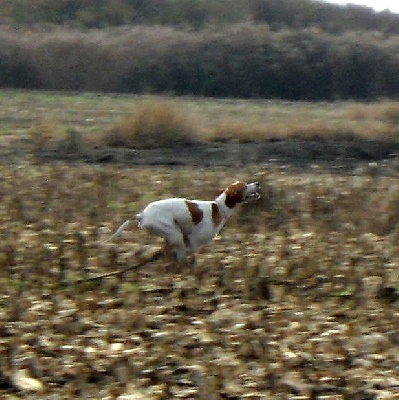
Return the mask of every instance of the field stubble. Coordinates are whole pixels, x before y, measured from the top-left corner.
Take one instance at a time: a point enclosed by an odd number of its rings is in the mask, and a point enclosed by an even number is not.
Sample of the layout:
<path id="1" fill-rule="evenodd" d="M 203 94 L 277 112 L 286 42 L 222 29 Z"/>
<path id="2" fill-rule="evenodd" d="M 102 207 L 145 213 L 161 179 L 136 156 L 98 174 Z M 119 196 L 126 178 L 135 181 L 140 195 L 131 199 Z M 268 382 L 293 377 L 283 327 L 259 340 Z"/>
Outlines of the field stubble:
<path id="1" fill-rule="evenodd" d="M 0 301 L 0 393 L 4 399 L 15 399 L 15 390 L 34 398 L 70 398 L 167 399 L 171 398 L 228 399 L 356 399 L 393 398 L 399 394 L 398 368 L 399 324 L 398 291 L 399 183 L 393 178 L 300 174 L 245 168 L 232 178 L 223 170 L 182 168 L 172 171 L 166 168 L 124 168 L 113 166 L 67 165 L 60 163 L 51 165 L 1 166 L 0 204 L 0 279 L 2 290 Z M 115 243 L 101 243 L 120 223 L 151 200 L 171 196 L 211 198 L 232 179 L 255 177 L 261 181 L 264 196 L 258 203 L 246 206 L 228 223 L 221 235 L 199 255 L 194 269 L 178 271 L 167 268 L 162 260 L 122 276 L 95 282 L 75 283 L 79 279 L 122 268 L 142 261 L 160 245 L 159 241 L 132 227 Z"/>

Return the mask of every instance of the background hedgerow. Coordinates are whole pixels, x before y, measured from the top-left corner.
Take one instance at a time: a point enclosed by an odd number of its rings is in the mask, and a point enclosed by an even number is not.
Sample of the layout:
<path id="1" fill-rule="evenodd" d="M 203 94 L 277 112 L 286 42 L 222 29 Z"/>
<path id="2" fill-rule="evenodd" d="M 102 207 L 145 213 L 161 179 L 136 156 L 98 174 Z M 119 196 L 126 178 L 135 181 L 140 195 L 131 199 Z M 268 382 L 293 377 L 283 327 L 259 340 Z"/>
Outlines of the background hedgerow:
<path id="1" fill-rule="evenodd" d="M 69 1 L 40 0 L 33 2 L 23 0 L 0 0 L 0 87 L 28 88 L 106 92 L 167 93 L 222 97 L 277 98 L 296 100 L 374 99 L 384 97 L 399 97 L 398 53 L 399 15 L 388 12 L 377 12 L 370 8 L 353 5 L 340 6 L 313 0 L 249 0 L 244 3 L 240 0 L 104 0 L 96 2 L 75 0 Z"/>
<path id="2" fill-rule="evenodd" d="M 83 31 L 68 29 L 54 29 L 43 31 L 0 29 L 0 63 L 3 67 L 0 76 L 1 86 L 64 90 L 139 93 L 162 93 L 219 97 L 264 98 L 275 98 L 299 100 L 373 99 L 380 97 L 394 97 L 399 95 L 399 72 L 398 68 L 399 36 L 382 34 L 374 31 L 330 33 L 312 28 L 272 30 L 268 25 L 242 23 L 220 27 L 208 27 L 201 30 L 181 29 L 163 26 L 143 26 Z"/>

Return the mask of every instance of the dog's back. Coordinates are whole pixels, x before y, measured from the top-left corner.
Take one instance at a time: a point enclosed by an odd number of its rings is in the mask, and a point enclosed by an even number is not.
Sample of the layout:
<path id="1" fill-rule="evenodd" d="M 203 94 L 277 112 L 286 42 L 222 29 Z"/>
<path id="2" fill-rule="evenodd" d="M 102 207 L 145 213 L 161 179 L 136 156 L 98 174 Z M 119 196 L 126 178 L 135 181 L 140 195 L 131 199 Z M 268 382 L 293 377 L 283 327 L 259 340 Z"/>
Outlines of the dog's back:
<path id="1" fill-rule="evenodd" d="M 146 206 L 141 213 L 137 214 L 136 217 L 140 228 L 147 228 L 154 225 L 170 224 L 176 221 L 188 225 L 191 220 L 191 215 L 185 204 L 185 199 L 177 198 L 169 198 L 171 199 L 166 199 L 155 201 Z"/>

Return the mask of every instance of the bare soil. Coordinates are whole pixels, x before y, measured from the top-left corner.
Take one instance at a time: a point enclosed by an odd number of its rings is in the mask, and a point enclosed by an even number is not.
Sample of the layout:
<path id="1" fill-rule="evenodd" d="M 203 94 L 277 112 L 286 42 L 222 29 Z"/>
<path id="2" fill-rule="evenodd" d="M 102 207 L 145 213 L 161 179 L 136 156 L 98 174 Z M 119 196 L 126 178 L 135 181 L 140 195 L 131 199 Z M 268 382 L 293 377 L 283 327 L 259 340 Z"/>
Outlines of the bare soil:
<path id="1" fill-rule="evenodd" d="M 319 400 L 373 400 L 398 398 L 399 294 L 398 278 L 399 252 L 399 180 L 381 176 L 357 176 L 359 171 L 349 169 L 375 164 L 383 172 L 394 171 L 394 164 L 384 161 L 390 154 L 361 158 L 306 158 L 297 146 L 304 161 L 292 153 L 275 161 L 262 157 L 266 149 L 249 159 L 250 144 L 213 144 L 169 150 L 125 150 L 98 148 L 73 148 L 56 143 L 53 149 L 33 152 L 29 140 L 9 136 L 0 150 L 10 165 L 0 163 L 1 188 L 0 219 L 0 399 L 24 398 L 45 400 L 83 398 L 87 399 L 148 400 L 186 399 Z M 256 177 L 262 184 L 262 199 L 246 205 L 230 220 L 220 236 L 196 256 L 195 266 L 179 269 L 164 258 L 102 281 L 89 281 L 92 277 L 146 262 L 162 243 L 133 227 L 114 242 L 105 242 L 118 225 L 151 200 L 174 195 L 212 199 L 213 190 L 233 178 Z M 177 164 L 175 160 L 233 167 L 158 167 L 141 165 L 130 169 L 127 162 Z M 347 168 L 348 176 L 333 174 L 321 169 L 323 175 L 302 168 L 299 173 L 284 170 L 283 166 L 322 166 Z M 282 168 L 269 174 L 270 168 L 236 165 L 255 161 L 262 165 L 273 163 Z M 286 150 L 294 143 L 274 142 Z M 227 149 L 239 149 L 230 154 Z"/>
<path id="2" fill-rule="evenodd" d="M 0 148 L 0 158 L 3 162 L 14 164 L 34 157 L 36 162 L 54 162 L 58 161 L 106 164 L 120 164 L 144 166 L 188 166 L 211 167 L 237 167 L 251 165 L 257 165 L 261 167 L 280 167 L 296 169 L 305 169 L 309 168 L 329 171 L 333 170 L 346 172 L 359 171 L 372 165 L 385 174 L 391 175 L 396 164 L 396 156 L 399 152 L 399 142 L 383 140 L 369 140 L 358 138 L 341 138 L 333 140 L 292 138 L 284 140 L 279 139 L 259 142 L 204 142 L 167 148 L 140 149 L 111 147 L 94 145 L 84 145 L 71 149 L 63 142 L 35 151 L 29 138 L 15 135 L 2 137 Z"/>

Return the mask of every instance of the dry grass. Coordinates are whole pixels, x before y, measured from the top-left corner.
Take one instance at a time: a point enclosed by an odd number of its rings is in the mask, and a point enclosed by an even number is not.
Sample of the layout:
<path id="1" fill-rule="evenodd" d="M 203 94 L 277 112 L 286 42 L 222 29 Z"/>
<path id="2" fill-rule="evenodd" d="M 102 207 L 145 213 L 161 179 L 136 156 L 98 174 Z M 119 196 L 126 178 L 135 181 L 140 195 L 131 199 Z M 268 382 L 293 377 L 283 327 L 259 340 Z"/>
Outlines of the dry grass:
<path id="1" fill-rule="evenodd" d="M 301 116 L 297 116 L 295 124 L 284 123 L 279 119 L 260 125 L 251 125 L 240 122 L 226 121 L 221 126 L 217 127 L 213 133 L 207 139 L 211 141 L 249 142 L 256 141 L 281 140 L 293 138 L 302 138 L 306 140 L 321 139 L 338 139 L 347 136 L 357 136 L 352 130 L 341 126 L 337 126 L 318 120 L 307 120 Z"/>
<path id="2" fill-rule="evenodd" d="M 390 101 L 371 103 L 340 102 L 332 103 L 294 103 L 262 100 L 254 101 L 228 99 L 222 100 L 144 96 L 115 96 L 83 94 L 79 95 L 67 95 L 33 92 L 16 92 L 2 91 L 0 95 L 0 133 L 17 132 L 22 135 L 27 133 L 33 140 L 35 149 L 44 148 L 52 143 L 55 136 L 64 140 L 66 132 L 73 130 L 81 132 L 81 145 L 104 145 L 135 147 L 167 147 L 199 141 L 257 141 L 303 137 L 309 139 L 366 138 L 372 140 L 398 140 L 399 128 L 399 103 Z"/>
<path id="3" fill-rule="evenodd" d="M 29 137 L 31 141 L 33 153 L 36 154 L 50 149 L 52 145 L 62 137 L 64 128 L 61 123 L 54 118 L 50 117 L 42 117 L 34 120 L 28 132 Z"/>
<path id="4" fill-rule="evenodd" d="M 312 104 L 306 103 L 272 103 L 265 105 L 262 112 L 256 104 L 253 110 L 240 110 L 237 106 L 237 115 L 232 114 L 216 122 L 215 126 L 206 139 L 211 140 L 259 141 L 273 139 L 301 138 L 308 139 L 338 139 L 344 137 L 363 138 L 379 140 L 397 140 L 399 136 L 399 103 L 390 101 L 378 103 L 316 103 Z"/>
<path id="5" fill-rule="evenodd" d="M 242 168 L 239 173 L 201 169 L 121 169 L 117 167 L 67 166 L 60 163 L 48 166 L 1 166 L 0 238 L 0 282 L 2 289 L 0 300 L 0 395 L 5 399 L 15 398 L 15 388 L 32 399 L 109 398 L 161 399 L 170 398 L 208 399 L 231 398 L 276 399 L 330 397 L 336 399 L 396 398 L 398 391 L 398 341 L 399 185 L 397 180 L 389 178 L 301 174 Z M 150 200 L 175 195 L 197 198 L 212 198 L 213 191 L 232 180 L 257 177 L 263 185 L 263 200 L 243 209 L 225 228 L 221 236 L 197 257 L 197 265 L 190 271 L 174 272 L 161 261 L 122 277 L 76 286 L 75 280 L 137 263 L 157 248 L 159 242 L 134 228 L 115 243 L 104 244 L 103 240 L 124 220 Z"/>
<path id="6" fill-rule="evenodd" d="M 2 91 L 0 95 L 0 139 L 5 143 L 16 143 L 15 153 L 25 148 L 28 139 L 34 155 L 41 156 L 43 152 L 54 151 L 71 154 L 89 154 L 93 147 L 114 146 L 141 148 L 174 147 L 190 143 L 220 141 L 241 142 L 296 139 L 315 140 L 355 140 L 359 138 L 382 141 L 397 141 L 399 129 L 398 116 L 399 103 L 390 101 L 374 103 L 296 103 L 272 101 L 219 100 L 152 96 L 107 96 L 90 94 L 68 95 L 33 92 Z M 18 139 L 22 146 L 18 150 Z"/>
<path id="7" fill-rule="evenodd" d="M 35 119 L 27 132 L 30 143 L 33 156 L 39 160 L 44 153 L 55 151 L 65 154 L 77 154 L 81 153 L 83 148 L 88 144 L 89 140 L 83 140 L 82 137 L 81 131 L 75 128 L 66 125 L 52 116 L 41 118 Z"/>
<path id="8" fill-rule="evenodd" d="M 172 147 L 189 144 L 195 142 L 195 133 L 194 128 L 190 125 L 186 116 L 170 101 L 159 99 L 152 99 L 138 104 L 134 113 L 128 113 L 120 118 L 119 122 L 108 132 L 106 132 L 103 139 L 105 144 L 109 146 L 120 147 L 151 148 L 162 147 Z"/>
<path id="9" fill-rule="evenodd" d="M 381 119 L 389 122 L 397 127 L 399 124 L 399 103 L 397 102 L 388 102 L 384 108 L 383 106 L 381 111 L 382 115 Z"/>

